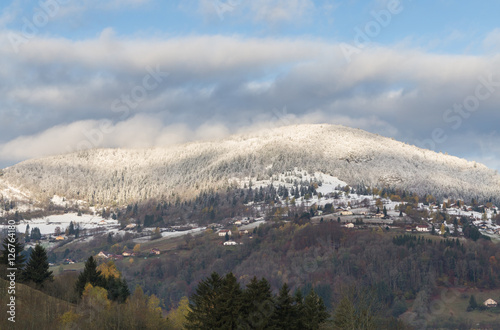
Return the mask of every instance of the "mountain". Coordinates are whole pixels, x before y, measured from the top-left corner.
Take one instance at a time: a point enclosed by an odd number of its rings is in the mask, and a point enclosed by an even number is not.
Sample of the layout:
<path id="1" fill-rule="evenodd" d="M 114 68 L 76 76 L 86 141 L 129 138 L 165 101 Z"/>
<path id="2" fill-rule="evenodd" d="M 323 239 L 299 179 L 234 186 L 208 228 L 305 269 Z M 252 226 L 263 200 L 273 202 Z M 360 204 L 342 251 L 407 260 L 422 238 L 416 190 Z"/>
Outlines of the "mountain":
<path id="1" fill-rule="evenodd" d="M 295 169 L 312 173 L 322 173 L 336 177 L 352 186 L 359 184 L 376 187 L 395 187 L 422 194 L 429 193 L 439 197 L 470 198 L 474 197 L 480 200 L 497 200 L 500 192 L 500 177 L 497 172 L 481 164 L 423 149 L 361 130 L 342 126 L 322 124 L 288 126 L 263 130 L 248 134 L 235 135 L 225 139 L 191 143 L 165 148 L 133 149 L 95 149 L 25 161 L 0 171 L 0 194 L 45 200 L 56 194 L 71 199 L 80 199 L 99 204 L 121 204 L 153 198 L 172 199 L 190 197 L 205 189 L 222 189 L 249 179 L 268 179 L 278 174 Z"/>

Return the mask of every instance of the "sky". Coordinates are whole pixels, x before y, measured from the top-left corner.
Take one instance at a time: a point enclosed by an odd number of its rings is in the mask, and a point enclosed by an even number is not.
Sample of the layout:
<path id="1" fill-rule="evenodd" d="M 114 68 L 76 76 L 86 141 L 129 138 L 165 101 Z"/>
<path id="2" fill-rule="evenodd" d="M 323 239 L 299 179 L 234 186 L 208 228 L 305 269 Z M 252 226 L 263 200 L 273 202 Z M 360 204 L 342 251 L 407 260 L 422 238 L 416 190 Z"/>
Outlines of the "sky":
<path id="1" fill-rule="evenodd" d="M 500 2 L 491 0 L 477 1 L 437 0 L 178 0 L 13 0 L 0 3 L 0 169 L 27 159 L 89 148 L 165 146 L 189 141 L 218 138 L 237 133 L 299 123 L 331 123 L 362 129 L 421 147 L 481 162 L 494 169 L 500 169 Z"/>

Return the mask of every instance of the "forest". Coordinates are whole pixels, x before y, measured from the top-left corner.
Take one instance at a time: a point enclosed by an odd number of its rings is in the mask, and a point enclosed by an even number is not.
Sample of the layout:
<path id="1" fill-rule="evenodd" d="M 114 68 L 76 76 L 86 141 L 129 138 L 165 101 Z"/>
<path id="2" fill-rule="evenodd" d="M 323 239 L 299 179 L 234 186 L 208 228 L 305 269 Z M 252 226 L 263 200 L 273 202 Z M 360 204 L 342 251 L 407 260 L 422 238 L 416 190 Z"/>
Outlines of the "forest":
<path id="1" fill-rule="evenodd" d="M 500 278 L 497 260 L 500 256 L 500 249 L 494 243 L 483 239 L 474 240 L 443 239 L 430 236 L 408 235 L 403 236 L 387 231 L 349 231 L 334 222 L 314 224 L 277 223 L 257 228 L 252 239 L 245 239 L 243 245 L 232 247 L 220 246 L 216 235 L 208 233 L 197 237 L 187 237 L 175 252 L 156 259 L 150 259 L 131 264 L 117 264 L 131 284 L 140 284 L 147 293 L 152 293 L 161 298 L 167 308 L 173 308 L 186 293 L 193 294 L 197 283 L 214 271 L 221 274 L 232 272 L 245 286 L 253 276 L 267 278 L 274 293 L 286 282 L 292 291 L 313 289 L 323 300 L 330 312 L 340 303 L 343 292 L 352 287 L 366 288 L 377 301 L 383 302 L 383 316 L 398 316 L 408 310 L 409 302 L 419 318 L 425 320 L 432 297 L 444 288 L 465 287 L 475 287 L 488 290 L 498 288 Z"/>

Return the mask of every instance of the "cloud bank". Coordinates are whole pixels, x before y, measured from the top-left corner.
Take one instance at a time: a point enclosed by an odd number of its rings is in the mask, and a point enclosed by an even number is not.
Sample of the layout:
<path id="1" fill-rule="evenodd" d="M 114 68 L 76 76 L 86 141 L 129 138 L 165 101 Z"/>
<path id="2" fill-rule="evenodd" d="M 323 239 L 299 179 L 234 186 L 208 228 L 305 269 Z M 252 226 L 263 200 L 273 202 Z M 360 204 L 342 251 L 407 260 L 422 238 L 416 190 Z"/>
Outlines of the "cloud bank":
<path id="1" fill-rule="evenodd" d="M 117 36 L 112 29 L 104 29 L 98 37 L 75 41 L 62 38 L 38 37 L 20 45 L 21 51 L 15 53 L 5 29 L 0 35 L 0 55 L 3 64 L 0 68 L 0 165 L 6 166 L 28 158 L 69 151 L 84 147 L 134 147 L 159 146 L 206 138 L 217 138 L 271 122 L 276 125 L 298 122 L 343 124 L 363 129 L 436 150 L 476 159 L 496 168 L 500 166 L 494 155 L 500 142 L 497 125 L 500 120 L 500 55 L 494 52 L 483 55 L 451 55 L 435 54 L 401 45 L 385 46 L 370 45 L 347 62 L 339 44 L 319 39 L 303 38 L 254 38 L 239 36 L 203 35 L 143 39 Z M 484 45 L 493 45 L 499 32 L 493 31 L 484 41 Z M 89 138 L 95 130 L 103 132 L 102 125 L 107 133 Z M 270 7 L 261 15 L 287 15 L 272 12 Z M 295 1 L 301 12 L 307 1 Z"/>

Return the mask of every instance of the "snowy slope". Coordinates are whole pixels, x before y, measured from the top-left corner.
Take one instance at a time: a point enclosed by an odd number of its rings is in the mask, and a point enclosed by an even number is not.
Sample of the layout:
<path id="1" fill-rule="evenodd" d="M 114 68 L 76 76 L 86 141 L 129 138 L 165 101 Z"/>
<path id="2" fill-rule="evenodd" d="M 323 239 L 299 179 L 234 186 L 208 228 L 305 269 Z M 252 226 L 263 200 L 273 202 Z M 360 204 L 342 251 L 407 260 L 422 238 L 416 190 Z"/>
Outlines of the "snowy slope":
<path id="1" fill-rule="evenodd" d="M 98 149 L 26 161 L 4 170 L 4 174 L 0 179 L 8 186 L 17 187 L 39 198 L 51 198 L 55 194 L 68 198 L 84 200 L 94 204 L 115 202 L 119 204 L 155 197 L 160 198 L 171 198 L 191 196 L 204 189 L 223 188 L 235 183 L 235 178 L 241 182 L 248 178 L 270 179 L 274 176 L 296 168 L 330 178 L 336 178 L 351 185 L 362 183 L 368 186 L 393 186 L 421 193 L 431 193 L 437 196 L 496 198 L 500 195 L 500 176 L 494 171 L 480 164 L 419 148 L 357 129 L 334 125 L 300 125 L 277 128 L 244 135 L 237 135 L 221 140 L 191 143 L 167 148 L 139 149 Z"/>

